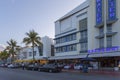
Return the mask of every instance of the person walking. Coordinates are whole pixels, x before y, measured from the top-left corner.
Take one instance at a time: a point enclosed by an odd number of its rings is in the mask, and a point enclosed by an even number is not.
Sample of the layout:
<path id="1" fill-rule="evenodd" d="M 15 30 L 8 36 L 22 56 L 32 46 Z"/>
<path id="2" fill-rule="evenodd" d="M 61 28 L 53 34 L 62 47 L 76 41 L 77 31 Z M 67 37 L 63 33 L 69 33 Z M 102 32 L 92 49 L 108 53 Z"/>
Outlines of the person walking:
<path id="1" fill-rule="evenodd" d="M 23 62 L 22 64 L 22 68 L 24 71 L 25 68 L 25 64 Z"/>

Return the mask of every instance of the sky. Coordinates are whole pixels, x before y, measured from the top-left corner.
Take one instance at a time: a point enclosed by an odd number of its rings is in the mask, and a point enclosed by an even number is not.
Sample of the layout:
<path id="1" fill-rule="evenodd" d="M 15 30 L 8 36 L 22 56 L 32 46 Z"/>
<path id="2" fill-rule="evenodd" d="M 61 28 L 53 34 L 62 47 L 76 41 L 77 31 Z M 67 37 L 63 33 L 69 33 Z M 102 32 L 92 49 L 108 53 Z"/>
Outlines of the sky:
<path id="1" fill-rule="evenodd" d="M 24 37 L 26 37 L 25 33 L 28 32 L 33 29 L 38 33 L 40 37 L 47 36 L 54 38 L 55 33 L 55 29 L 54 22 L 58 19 L 63 16 L 70 11 L 85 1 L 86 0 L 0 0 L 0 45 L 3 46 L 8 44 L 6 42 L 12 39 L 16 40 L 18 43 L 18 45 L 23 45 L 22 41 Z"/>

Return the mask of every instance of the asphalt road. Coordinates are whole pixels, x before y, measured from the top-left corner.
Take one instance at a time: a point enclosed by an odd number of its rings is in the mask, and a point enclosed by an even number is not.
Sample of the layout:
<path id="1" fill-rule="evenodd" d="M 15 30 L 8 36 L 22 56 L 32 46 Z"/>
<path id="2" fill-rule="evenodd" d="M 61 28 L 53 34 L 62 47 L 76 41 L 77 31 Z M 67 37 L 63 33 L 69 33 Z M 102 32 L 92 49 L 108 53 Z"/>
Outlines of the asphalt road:
<path id="1" fill-rule="evenodd" d="M 118 76 L 101 75 L 94 74 L 80 73 L 72 73 L 68 72 L 54 73 L 40 72 L 34 71 L 30 71 L 18 69 L 14 69 L 0 68 L 0 80 L 120 80 L 120 77 Z"/>

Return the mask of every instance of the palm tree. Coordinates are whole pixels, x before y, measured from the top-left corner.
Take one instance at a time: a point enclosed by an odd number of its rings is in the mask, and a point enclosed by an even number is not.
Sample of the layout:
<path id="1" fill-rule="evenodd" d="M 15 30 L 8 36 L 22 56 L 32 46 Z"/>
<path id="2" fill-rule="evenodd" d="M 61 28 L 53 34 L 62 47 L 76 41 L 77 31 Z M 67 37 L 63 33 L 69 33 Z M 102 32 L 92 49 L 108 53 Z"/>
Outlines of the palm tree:
<path id="1" fill-rule="evenodd" d="M 25 34 L 27 35 L 25 36 L 28 36 L 23 39 L 23 43 L 27 44 L 25 45 L 32 44 L 33 58 L 33 62 L 35 60 L 34 53 L 34 47 L 37 46 L 41 46 L 42 45 L 41 40 L 41 39 L 38 35 L 38 33 L 33 30 L 31 30 Z"/>
<path id="2" fill-rule="evenodd" d="M 11 39 L 8 41 L 7 42 L 8 46 L 6 47 L 6 51 L 7 49 L 12 56 L 12 61 L 14 61 L 14 56 L 17 54 L 15 53 L 17 46 L 18 48 L 17 43 L 15 40 Z"/>
<path id="3" fill-rule="evenodd" d="M 3 60 L 8 60 L 6 59 L 10 56 L 9 55 L 7 51 L 3 51 L 1 52 L 0 53 L 0 59 Z"/>

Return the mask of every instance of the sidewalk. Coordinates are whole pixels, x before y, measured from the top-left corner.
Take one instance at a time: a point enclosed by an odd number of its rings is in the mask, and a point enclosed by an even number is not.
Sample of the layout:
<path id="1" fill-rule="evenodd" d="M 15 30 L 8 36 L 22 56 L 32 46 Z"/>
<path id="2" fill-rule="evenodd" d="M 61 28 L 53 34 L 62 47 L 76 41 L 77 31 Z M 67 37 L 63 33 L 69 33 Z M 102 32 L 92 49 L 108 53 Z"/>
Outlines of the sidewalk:
<path id="1" fill-rule="evenodd" d="M 85 74 L 92 74 L 105 75 L 118 76 L 120 77 L 120 71 L 111 71 L 99 70 L 89 70 L 88 73 Z M 68 72 L 79 73 L 84 73 L 80 70 L 67 70 L 63 69 L 62 71 L 64 72 Z"/>

